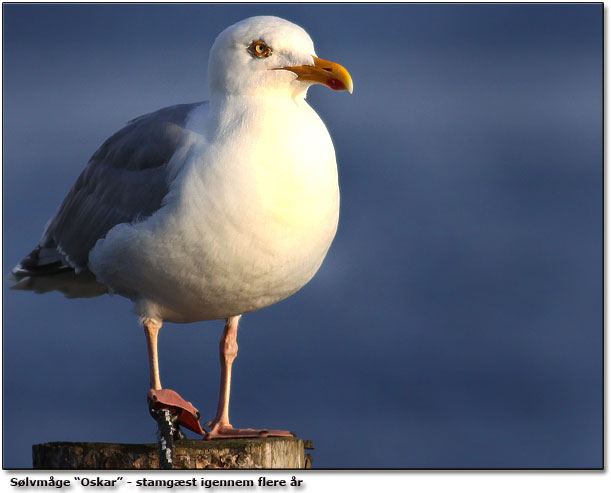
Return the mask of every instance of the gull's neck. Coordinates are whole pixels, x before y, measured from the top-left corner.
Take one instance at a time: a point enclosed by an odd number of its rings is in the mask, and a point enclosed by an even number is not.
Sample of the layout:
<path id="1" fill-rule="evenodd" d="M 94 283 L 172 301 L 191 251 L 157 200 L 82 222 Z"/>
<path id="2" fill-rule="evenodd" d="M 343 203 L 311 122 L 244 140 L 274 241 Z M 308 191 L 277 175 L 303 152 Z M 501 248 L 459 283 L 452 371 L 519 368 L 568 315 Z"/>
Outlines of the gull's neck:
<path id="1" fill-rule="evenodd" d="M 222 91 L 210 90 L 210 101 L 212 105 L 219 104 L 275 104 L 280 100 L 299 102 L 305 100 L 309 86 L 305 84 L 294 84 L 296 85 L 285 86 L 278 88 L 273 88 L 250 93 L 231 93 Z"/>

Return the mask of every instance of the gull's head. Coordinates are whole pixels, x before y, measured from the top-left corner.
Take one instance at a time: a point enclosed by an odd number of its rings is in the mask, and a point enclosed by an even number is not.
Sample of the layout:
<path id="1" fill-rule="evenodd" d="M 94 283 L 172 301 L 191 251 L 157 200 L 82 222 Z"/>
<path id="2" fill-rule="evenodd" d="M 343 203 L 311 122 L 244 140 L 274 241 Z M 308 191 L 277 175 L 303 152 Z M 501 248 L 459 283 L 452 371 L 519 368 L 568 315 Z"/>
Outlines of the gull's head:
<path id="1" fill-rule="evenodd" d="M 305 30 L 294 24 L 281 18 L 269 16 L 259 16 L 246 19 L 227 28 L 217 37 L 210 51 L 208 74 L 211 94 L 258 96 L 276 96 L 305 97 L 308 88 L 314 83 L 323 84 L 335 90 L 346 90 L 352 92 L 353 85 L 348 71 L 339 64 L 320 59 L 316 55 L 312 40 Z"/>

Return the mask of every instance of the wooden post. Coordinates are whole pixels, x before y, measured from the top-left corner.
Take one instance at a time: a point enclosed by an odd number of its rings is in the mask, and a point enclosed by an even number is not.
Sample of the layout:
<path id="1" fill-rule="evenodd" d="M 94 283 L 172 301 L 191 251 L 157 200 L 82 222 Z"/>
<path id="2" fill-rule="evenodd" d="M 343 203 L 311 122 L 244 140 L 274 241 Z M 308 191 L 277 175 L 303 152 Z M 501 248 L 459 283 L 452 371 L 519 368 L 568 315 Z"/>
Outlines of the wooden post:
<path id="1" fill-rule="evenodd" d="M 179 440 L 174 443 L 174 469 L 299 469 L 310 468 L 312 460 L 310 454 L 305 454 L 305 449 L 313 449 L 311 442 L 295 438 L 270 437 L 266 438 L 203 440 Z M 52 442 L 33 445 L 33 468 L 38 469 L 159 469 L 159 452 L 157 444 L 129 444 L 70 442 Z"/>

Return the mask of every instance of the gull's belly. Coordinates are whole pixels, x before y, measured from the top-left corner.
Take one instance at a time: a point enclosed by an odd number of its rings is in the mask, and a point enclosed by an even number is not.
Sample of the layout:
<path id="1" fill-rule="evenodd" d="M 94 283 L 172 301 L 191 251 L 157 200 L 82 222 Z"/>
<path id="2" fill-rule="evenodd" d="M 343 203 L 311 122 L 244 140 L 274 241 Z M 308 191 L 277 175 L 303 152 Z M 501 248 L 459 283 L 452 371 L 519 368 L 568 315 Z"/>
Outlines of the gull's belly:
<path id="1" fill-rule="evenodd" d="M 159 306 L 161 318 L 172 321 L 187 322 L 206 319 L 223 318 L 251 311 L 270 305 L 289 296 L 298 290 L 312 278 L 320 266 L 328 250 L 336 231 L 338 214 L 338 196 L 329 199 L 326 212 L 317 216 L 317 226 L 295 227 L 279 227 L 254 220 L 238 228 L 230 221 L 220 228 L 218 222 L 212 232 L 202 236 L 199 241 L 191 243 L 182 241 L 179 249 L 170 242 L 164 244 L 166 249 L 163 270 L 166 287 L 148 297 Z M 169 236 L 179 235 L 188 236 L 188 231 L 177 231 Z"/>

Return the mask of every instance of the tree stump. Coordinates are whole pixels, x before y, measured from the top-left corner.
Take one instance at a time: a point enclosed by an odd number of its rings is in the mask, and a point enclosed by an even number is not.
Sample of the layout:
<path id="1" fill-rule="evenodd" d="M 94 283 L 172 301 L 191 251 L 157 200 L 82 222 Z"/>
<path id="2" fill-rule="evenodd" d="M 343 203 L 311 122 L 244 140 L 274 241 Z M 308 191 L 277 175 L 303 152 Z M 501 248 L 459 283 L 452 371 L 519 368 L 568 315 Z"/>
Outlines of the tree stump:
<path id="1" fill-rule="evenodd" d="M 270 437 L 266 438 L 203 440 L 179 440 L 174 443 L 174 469 L 302 469 L 311 467 L 312 460 L 311 455 L 305 453 L 305 449 L 313 449 L 311 442 L 296 438 Z M 33 468 L 41 469 L 159 469 L 159 450 L 157 444 L 127 444 L 84 442 L 52 442 L 33 445 Z"/>

